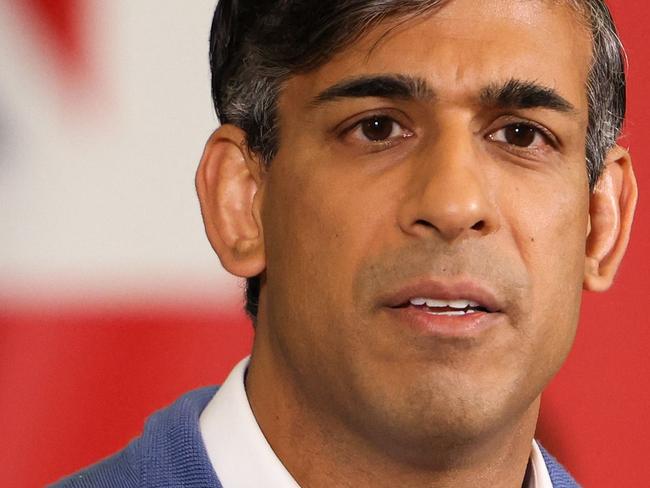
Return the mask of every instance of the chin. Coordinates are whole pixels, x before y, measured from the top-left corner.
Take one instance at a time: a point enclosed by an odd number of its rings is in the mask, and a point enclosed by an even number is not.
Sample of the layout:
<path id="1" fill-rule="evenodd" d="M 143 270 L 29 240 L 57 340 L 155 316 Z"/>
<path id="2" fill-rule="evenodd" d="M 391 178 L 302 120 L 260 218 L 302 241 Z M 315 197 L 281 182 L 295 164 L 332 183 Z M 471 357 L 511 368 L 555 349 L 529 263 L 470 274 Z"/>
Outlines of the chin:
<path id="1" fill-rule="evenodd" d="M 537 415 L 537 399 L 539 395 L 534 393 L 526 394 L 514 388 L 517 381 L 503 382 L 498 386 L 493 383 L 477 384 L 457 378 L 448 378 L 443 382 L 439 376 L 435 383 L 411 384 L 409 388 L 402 385 L 399 391 L 383 392 L 382 398 L 375 397 L 371 405 L 362 410 L 368 432 L 376 443 L 393 446 L 395 455 L 411 463 L 431 463 L 433 459 L 442 462 L 452 462 L 456 453 L 480 444 L 486 439 L 497 438 L 500 431 L 506 431 L 525 415 Z M 440 453 L 450 453 L 448 461 L 440 458 Z"/>

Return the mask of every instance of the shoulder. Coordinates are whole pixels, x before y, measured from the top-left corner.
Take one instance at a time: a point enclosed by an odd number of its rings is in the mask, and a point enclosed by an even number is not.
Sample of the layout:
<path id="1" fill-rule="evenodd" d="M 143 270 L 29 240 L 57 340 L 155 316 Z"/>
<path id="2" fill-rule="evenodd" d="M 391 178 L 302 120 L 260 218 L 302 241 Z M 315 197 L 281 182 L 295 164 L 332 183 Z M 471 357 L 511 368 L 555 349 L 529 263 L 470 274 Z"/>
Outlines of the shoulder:
<path id="1" fill-rule="evenodd" d="M 153 414 L 147 419 L 142 435 L 132 441 L 126 448 L 107 458 L 49 486 L 53 488 L 130 488 L 149 486 L 155 487 L 183 485 L 182 480 L 187 476 L 194 476 L 211 483 L 205 486 L 220 486 L 206 454 L 198 425 L 199 415 L 216 391 L 217 387 L 207 387 L 192 391 L 182 396 L 171 405 Z"/>
<path id="2" fill-rule="evenodd" d="M 139 437 L 123 450 L 99 462 L 61 480 L 51 485 L 51 488 L 97 488 L 101 487 L 112 488 L 134 488 L 140 486 L 140 475 L 136 460 L 137 454 Z"/>
<path id="3" fill-rule="evenodd" d="M 552 455 L 538 442 L 538 445 L 542 454 L 552 482 L 553 488 L 580 488 L 580 486 L 563 465 L 561 465 L 557 459 Z"/>

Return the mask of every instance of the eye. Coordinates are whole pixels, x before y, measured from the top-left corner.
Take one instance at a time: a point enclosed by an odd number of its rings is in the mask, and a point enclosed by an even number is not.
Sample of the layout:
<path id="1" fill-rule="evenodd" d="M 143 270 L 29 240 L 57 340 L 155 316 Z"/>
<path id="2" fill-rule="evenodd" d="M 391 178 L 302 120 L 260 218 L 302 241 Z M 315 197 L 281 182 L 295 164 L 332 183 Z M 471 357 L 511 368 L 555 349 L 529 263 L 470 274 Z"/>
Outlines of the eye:
<path id="1" fill-rule="evenodd" d="M 518 148 L 529 149 L 537 148 L 549 144 L 549 138 L 542 129 L 534 125 L 525 123 L 515 123 L 506 126 L 489 135 L 489 138 L 494 141 L 505 143 Z"/>
<path id="2" fill-rule="evenodd" d="M 367 118 L 362 120 L 352 127 L 350 136 L 364 142 L 379 143 L 389 144 L 398 140 L 409 137 L 413 134 L 402 126 L 392 118 L 387 116 L 379 115 Z"/>

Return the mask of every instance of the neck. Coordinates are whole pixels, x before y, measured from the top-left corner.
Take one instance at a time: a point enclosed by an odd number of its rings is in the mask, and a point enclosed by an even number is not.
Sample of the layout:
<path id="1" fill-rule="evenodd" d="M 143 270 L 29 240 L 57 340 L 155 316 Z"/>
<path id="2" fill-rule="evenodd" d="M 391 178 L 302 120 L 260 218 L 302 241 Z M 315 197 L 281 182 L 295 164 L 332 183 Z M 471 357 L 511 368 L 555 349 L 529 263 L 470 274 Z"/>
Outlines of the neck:
<path id="1" fill-rule="evenodd" d="M 302 488 L 326 486 L 348 487 L 429 486 L 438 488 L 488 486 L 498 488 L 520 488 L 525 478 L 539 407 L 539 397 L 517 418 L 489 433 L 473 439 L 458 440 L 437 438 L 416 446 L 401 445 L 392 438 L 380 443 L 353 432 L 339 419 L 323 414 L 323 409 L 313 407 L 291 380 L 292 375 L 288 368 L 278 362 L 278 354 L 265 345 L 269 342 L 258 340 L 263 332 L 258 329 L 246 383 L 247 394 L 258 424 L 275 453 Z"/>

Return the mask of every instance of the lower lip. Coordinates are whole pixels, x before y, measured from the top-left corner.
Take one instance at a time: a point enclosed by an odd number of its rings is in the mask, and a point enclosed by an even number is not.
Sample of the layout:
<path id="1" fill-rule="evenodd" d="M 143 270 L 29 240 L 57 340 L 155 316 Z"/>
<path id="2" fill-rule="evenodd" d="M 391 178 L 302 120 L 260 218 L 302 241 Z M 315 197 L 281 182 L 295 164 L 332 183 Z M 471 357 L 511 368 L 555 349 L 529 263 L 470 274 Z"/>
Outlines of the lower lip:
<path id="1" fill-rule="evenodd" d="M 495 313 L 479 312 L 453 316 L 430 313 L 423 308 L 409 306 L 401 308 L 387 308 L 388 312 L 392 319 L 420 333 L 443 337 L 453 338 L 474 337 L 502 322 L 503 314 Z"/>

